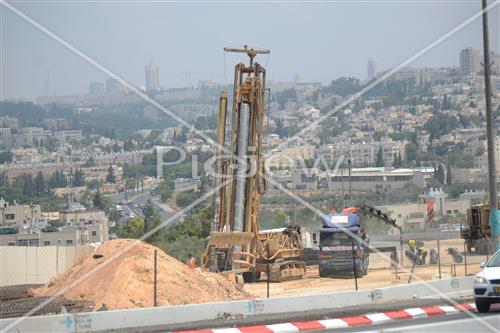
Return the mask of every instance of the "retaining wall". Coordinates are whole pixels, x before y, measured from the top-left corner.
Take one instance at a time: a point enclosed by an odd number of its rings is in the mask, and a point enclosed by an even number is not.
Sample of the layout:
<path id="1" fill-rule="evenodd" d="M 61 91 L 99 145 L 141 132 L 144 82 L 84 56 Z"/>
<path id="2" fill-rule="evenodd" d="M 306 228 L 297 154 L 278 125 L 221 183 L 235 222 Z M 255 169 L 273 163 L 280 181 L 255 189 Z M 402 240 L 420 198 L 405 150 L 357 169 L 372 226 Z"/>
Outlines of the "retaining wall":
<path id="1" fill-rule="evenodd" d="M 95 332 L 114 331 L 138 332 L 150 329 L 160 329 L 165 331 L 195 327 L 212 322 L 219 323 L 229 318 L 244 319 L 250 318 L 259 319 L 267 319 L 278 318 L 282 319 L 293 318 L 298 312 L 302 315 L 309 313 L 325 313 L 329 310 L 352 306 L 359 306 L 415 299 L 438 297 L 443 294 L 454 296 L 461 294 L 471 295 L 473 277 L 457 278 L 431 281 L 377 289 L 368 291 L 348 292 L 343 292 L 315 295 L 280 297 L 265 299 L 186 305 L 98 312 L 31 317 L 21 320 L 15 318 L 0 320 L 0 327 L 7 332 Z"/>
<path id="2" fill-rule="evenodd" d="M 64 272 L 75 264 L 78 260 L 89 255 L 94 251 L 94 247 L 87 245 L 83 246 L 0 246 L 0 286 L 4 286 L 20 284 L 43 284 L 49 281 L 53 277 Z"/>

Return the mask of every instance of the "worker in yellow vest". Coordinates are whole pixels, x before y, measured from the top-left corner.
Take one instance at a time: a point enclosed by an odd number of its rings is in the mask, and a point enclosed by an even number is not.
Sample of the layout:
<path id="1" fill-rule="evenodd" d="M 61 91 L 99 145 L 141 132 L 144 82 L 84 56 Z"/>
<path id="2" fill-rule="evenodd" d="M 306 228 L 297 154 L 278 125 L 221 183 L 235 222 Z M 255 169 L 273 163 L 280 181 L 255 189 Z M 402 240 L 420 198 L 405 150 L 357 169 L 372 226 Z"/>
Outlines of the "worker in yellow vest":
<path id="1" fill-rule="evenodd" d="M 426 248 L 423 246 L 422 246 L 418 249 L 418 253 L 417 254 L 421 257 L 422 261 L 422 264 L 425 264 L 427 253 L 428 253 Z"/>
<path id="2" fill-rule="evenodd" d="M 411 239 L 412 240 L 409 240 L 408 244 L 411 252 L 415 252 L 415 240 Z"/>

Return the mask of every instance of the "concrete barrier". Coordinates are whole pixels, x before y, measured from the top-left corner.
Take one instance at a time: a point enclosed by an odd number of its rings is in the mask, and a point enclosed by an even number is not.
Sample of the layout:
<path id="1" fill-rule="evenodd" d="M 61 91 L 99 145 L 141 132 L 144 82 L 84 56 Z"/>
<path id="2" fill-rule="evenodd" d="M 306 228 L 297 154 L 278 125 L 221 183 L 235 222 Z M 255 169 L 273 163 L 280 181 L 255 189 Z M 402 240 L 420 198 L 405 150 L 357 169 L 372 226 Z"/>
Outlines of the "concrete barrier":
<path id="1" fill-rule="evenodd" d="M 211 322 L 219 322 L 230 318 L 234 320 L 253 319 L 263 320 L 277 318 L 283 319 L 292 318 L 298 314 L 304 315 L 308 313 L 320 315 L 336 309 L 353 306 L 359 306 L 415 299 L 438 297 L 443 294 L 454 296 L 461 294 L 471 295 L 473 277 L 457 278 L 431 281 L 364 291 L 352 292 L 340 292 L 327 294 L 281 297 L 265 299 L 159 307 L 73 314 L 67 314 L 31 317 L 21 320 L 14 318 L 0 320 L 0 326 L 3 332 L 92 332 L 118 331 L 137 332 L 147 329 L 160 329 L 164 331 L 194 327 Z"/>
<path id="2" fill-rule="evenodd" d="M 64 272 L 75 264 L 79 260 L 90 255 L 96 248 L 89 245 L 78 246 L 0 246 L 0 286 L 6 286 L 20 284 L 43 284 L 47 282 L 52 278 Z"/>

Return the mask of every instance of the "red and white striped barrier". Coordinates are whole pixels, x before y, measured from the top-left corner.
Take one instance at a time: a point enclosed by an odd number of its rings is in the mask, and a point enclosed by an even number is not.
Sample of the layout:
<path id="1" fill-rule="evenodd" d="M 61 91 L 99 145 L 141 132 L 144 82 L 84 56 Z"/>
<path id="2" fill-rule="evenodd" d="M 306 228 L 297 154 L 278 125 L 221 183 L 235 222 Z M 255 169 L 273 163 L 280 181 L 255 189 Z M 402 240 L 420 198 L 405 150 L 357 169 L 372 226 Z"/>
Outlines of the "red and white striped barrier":
<path id="1" fill-rule="evenodd" d="M 383 312 L 363 315 L 343 317 L 335 319 L 318 320 L 301 322 L 293 322 L 233 328 L 227 328 L 209 329 L 186 331 L 178 331 L 174 333 L 286 333 L 325 329 L 341 328 L 381 323 L 399 320 L 406 320 L 436 316 L 448 315 L 466 311 L 476 311 L 475 304 L 459 304 L 455 306 L 433 306 L 410 308 L 404 310 Z"/>

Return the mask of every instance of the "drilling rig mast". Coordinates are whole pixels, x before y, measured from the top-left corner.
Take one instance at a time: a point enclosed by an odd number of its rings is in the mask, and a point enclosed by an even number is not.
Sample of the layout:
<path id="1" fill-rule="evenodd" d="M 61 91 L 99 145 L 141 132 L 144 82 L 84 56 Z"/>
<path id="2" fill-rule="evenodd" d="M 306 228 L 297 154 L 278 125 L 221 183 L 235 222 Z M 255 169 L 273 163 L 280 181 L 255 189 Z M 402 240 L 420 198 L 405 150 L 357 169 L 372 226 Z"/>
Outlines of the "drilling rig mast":
<path id="1" fill-rule="evenodd" d="M 267 264 L 272 263 L 271 280 L 280 281 L 284 279 L 299 278 L 305 273 L 305 262 L 292 260 L 301 255 L 302 247 L 299 228 L 288 228 L 278 231 L 261 233 L 259 221 L 259 197 L 265 192 L 264 163 L 262 148 L 266 94 L 266 69 L 253 59 L 260 54 L 270 54 L 269 50 L 256 49 L 245 47 L 240 49 L 225 48 L 224 51 L 229 52 L 246 53 L 250 59 L 249 64 L 239 63 L 235 67 L 233 98 L 231 121 L 231 130 L 226 140 L 226 132 L 228 95 L 226 91 L 221 92 L 217 137 L 218 147 L 216 155 L 216 185 L 219 189 L 214 203 L 214 219 L 212 224 L 210 237 L 203 260 L 204 266 L 212 271 L 231 271 L 243 274 L 245 281 L 255 281 L 260 277 L 260 273 L 267 271 Z M 229 183 L 221 187 L 223 182 Z"/>

